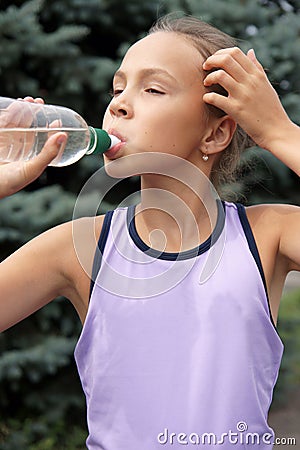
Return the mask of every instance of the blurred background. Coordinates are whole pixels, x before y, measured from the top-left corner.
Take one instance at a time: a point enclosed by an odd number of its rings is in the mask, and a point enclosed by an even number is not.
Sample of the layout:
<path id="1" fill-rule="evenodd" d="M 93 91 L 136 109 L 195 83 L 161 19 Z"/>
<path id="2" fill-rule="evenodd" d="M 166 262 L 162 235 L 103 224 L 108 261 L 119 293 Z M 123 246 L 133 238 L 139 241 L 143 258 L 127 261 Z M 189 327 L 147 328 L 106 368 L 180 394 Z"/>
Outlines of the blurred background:
<path id="1" fill-rule="evenodd" d="M 14 98 L 26 96 L 43 97 L 47 103 L 67 106 L 79 112 L 90 125 L 101 127 L 103 112 L 109 100 L 112 76 L 126 50 L 134 41 L 143 36 L 158 17 L 168 12 L 179 11 L 197 16 L 237 38 L 240 46 L 245 51 L 253 47 L 291 118 L 300 125 L 300 0 L 92 0 L 12 1 L 0 0 L 0 95 Z M 72 354 L 82 325 L 67 300 L 59 298 L 33 316 L 0 335 L 0 450 L 71 450 L 84 449 L 86 436 L 85 403 Z M 49 228 L 71 219 L 77 196 L 88 179 L 102 164 L 102 157 L 90 156 L 67 168 L 49 168 L 38 180 L 25 190 L 0 202 L 0 260 L 4 258 L 25 242 Z M 280 437 L 298 436 L 298 444 L 292 448 L 300 448 L 299 424 L 300 418 L 300 279 L 292 274 L 287 284 L 281 308 L 278 329 L 286 348 L 279 379 L 275 392 L 270 419 Z M 273 202 L 300 204 L 300 186 L 298 177 L 269 154 L 256 147 L 246 152 L 240 167 L 240 178 L 233 184 L 224 190 L 245 204 Z M 115 207 L 125 198 L 139 189 L 138 179 L 134 178 L 120 181 L 109 193 L 99 207 L 99 214 Z M 96 199 L 100 192 L 91 193 L 86 199 L 86 209 Z"/>

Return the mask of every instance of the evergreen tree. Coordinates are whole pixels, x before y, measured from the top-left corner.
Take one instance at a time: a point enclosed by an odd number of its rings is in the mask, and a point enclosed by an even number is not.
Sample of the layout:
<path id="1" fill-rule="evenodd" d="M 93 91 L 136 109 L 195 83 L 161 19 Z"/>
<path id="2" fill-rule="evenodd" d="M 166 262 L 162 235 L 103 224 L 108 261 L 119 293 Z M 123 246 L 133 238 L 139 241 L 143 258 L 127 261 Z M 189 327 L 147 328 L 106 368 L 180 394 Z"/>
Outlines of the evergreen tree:
<path id="1" fill-rule="evenodd" d="M 1 90 L 0 95 L 14 97 L 29 95 L 43 97 L 49 103 L 65 105 L 77 110 L 93 125 L 99 126 L 105 105 L 109 99 L 108 93 L 113 73 L 119 62 L 121 45 L 127 46 L 155 20 L 156 2 L 129 1 L 121 4 L 115 1 L 85 1 L 71 0 L 47 2 L 32 0 L 15 2 L 13 6 L 4 0 L 0 5 L 0 74 Z M 72 355 L 80 330 L 79 320 L 70 305 L 64 299 L 58 299 L 17 326 L 0 335 L 0 448 L 4 450 L 34 448 L 59 450 L 60 446 L 71 449 L 82 448 L 86 432 L 84 425 L 84 401 Z M 22 244 L 44 230 L 64 221 L 71 219 L 76 197 L 86 178 L 99 164 L 99 158 L 89 157 L 75 168 L 50 169 L 35 183 L 26 190 L 0 202 L 0 254 L 2 259 Z M 73 423 L 82 424 L 82 431 L 73 431 Z"/>
<path id="2" fill-rule="evenodd" d="M 257 0 L 216 0 L 212 2 L 208 0 L 167 0 L 167 4 L 171 10 L 182 10 L 212 24 L 236 38 L 241 48 L 245 51 L 252 47 L 254 48 L 258 58 L 264 67 L 290 117 L 298 124 L 300 124 L 300 80 L 298 75 L 300 68 L 300 3 L 296 1 L 277 0 L 279 1 Z M 247 203 L 268 202 L 289 202 L 299 204 L 300 193 L 298 177 L 267 152 L 255 148 L 248 152 L 243 161 L 241 172 L 244 177 L 234 185 L 228 187 L 228 191 L 245 194 Z"/>

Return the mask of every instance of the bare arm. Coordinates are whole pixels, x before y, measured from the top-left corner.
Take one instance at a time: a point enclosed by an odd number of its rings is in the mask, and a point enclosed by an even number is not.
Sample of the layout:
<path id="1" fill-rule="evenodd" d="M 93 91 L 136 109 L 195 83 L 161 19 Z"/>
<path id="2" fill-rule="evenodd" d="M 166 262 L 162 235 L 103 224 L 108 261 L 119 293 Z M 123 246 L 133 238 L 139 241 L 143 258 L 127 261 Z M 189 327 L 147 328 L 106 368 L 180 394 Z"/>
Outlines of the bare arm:
<path id="1" fill-rule="evenodd" d="M 57 226 L 47 231 L 23 246 L 0 264 L 0 332 L 12 326 L 45 305 L 58 296 L 64 296 L 70 300 L 75 308 L 82 322 L 84 322 L 88 307 L 93 260 L 98 239 L 101 232 L 104 215 L 93 218 L 83 218 Z"/>
<path id="2" fill-rule="evenodd" d="M 276 323 L 283 288 L 287 273 L 293 270 L 300 271 L 300 235 L 299 231 L 300 217 L 300 208 L 291 205 L 265 204 L 255 205 L 246 208 L 248 217 L 258 248 L 263 267 L 268 289 L 273 319 Z"/>
<path id="3" fill-rule="evenodd" d="M 270 83 L 261 65 L 257 60 L 252 49 L 245 55 L 239 48 L 229 48 L 217 52 L 206 60 L 203 66 L 204 70 L 216 70 L 207 75 L 204 81 L 205 87 L 217 83 L 224 87 L 228 93 L 228 98 L 212 92 L 204 94 L 204 101 L 222 109 L 236 121 L 251 137 L 259 146 L 269 151 L 300 176 L 300 128 L 289 119 L 282 105 L 276 92 Z M 282 287 L 280 280 L 284 281 L 287 273 L 293 270 L 300 271 L 300 207 L 288 205 L 259 205 L 250 208 L 248 213 L 252 227 L 256 236 L 266 275 L 273 305 L 274 318 L 277 314 Z"/>
<path id="4" fill-rule="evenodd" d="M 42 234 L 25 245 L 0 264 L 0 332 L 17 323 L 60 295 L 67 297 L 73 304 L 83 322 L 88 308 L 89 292 L 92 265 L 97 239 L 102 228 L 103 216 L 96 218 L 81 219 L 58 226 Z M 21 189 L 39 176 L 51 161 L 55 158 L 66 142 L 67 138 L 66 133 L 56 133 L 50 136 L 40 154 L 28 162 L 7 163 L 0 165 L 0 198 L 10 195 Z M 42 99 L 34 99 L 30 97 L 26 97 L 25 101 L 43 103 Z"/>
<path id="5" fill-rule="evenodd" d="M 261 65 L 257 60 L 252 49 L 246 55 L 238 48 L 231 48 L 218 51 L 204 62 L 204 70 L 218 69 L 206 76 L 204 81 L 205 87 L 214 84 L 219 84 L 225 88 L 228 93 L 228 98 L 213 92 L 204 94 L 204 101 L 222 109 L 240 125 L 259 146 L 269 151 L 300 176 L 300 128 L 289 119 L 282 105 L 276 92 L 270 83 Z"/>
<path id="6" fill-rule="evenodd" d="M 63 260 L 67 261 L 70 257 L 69 244 L 70 239 L 68 235 L 70 234 L 69 224 L 55 228 L 41 235 L 25 245 L 0 264 L 0 332 L 18 322 L 37 310 L 59 295 L 63 295 L 67 291 L 69 282 L 63 270 Z M 59 247 L 65 254 L 63 259 Z"/>

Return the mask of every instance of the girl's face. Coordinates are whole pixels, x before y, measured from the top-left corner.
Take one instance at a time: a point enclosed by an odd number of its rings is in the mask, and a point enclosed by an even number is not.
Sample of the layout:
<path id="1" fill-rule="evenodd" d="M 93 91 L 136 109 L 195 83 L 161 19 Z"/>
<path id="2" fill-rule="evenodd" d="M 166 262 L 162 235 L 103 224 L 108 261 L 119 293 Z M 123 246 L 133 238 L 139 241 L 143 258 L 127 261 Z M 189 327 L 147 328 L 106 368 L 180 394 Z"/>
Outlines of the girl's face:
<path id="1" fill-rule="evenodd" d="M 201 160 L 201 146 L 207 123 L 204 103 L 202 98 L 204 93 L 202 65 L 203 59 L 197 50 L 188 40 L 174 33 L 164 32 L 157 32 L 146 37 L 135 44 L 128 50 L 119 69 L 115 75 L 113 83 L 113 98 L 106 111 L 102 127 L 109 132 L 121 138 L 124 142 L 105 155 L 106 161 L 137 153 L 158 152 L 176 155 L 195 163 Z"/>

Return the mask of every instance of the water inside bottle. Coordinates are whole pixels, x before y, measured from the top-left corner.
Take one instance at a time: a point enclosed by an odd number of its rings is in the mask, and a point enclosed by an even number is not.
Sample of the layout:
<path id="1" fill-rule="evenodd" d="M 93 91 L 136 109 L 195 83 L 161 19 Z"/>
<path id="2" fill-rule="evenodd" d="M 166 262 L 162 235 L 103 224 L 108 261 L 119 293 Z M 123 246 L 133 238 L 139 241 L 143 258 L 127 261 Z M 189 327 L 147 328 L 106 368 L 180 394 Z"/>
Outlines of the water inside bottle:
<path id="1" fill-rule="evenodd" d="M 89 133 L 86 129 L 80 128 L 57 128 L 41 127 L 32 129 L 17 127 L 8 129 L 0 128 L 0 162 L 26 161 L 39 154 L 49 137 L 56 132 L 63 132 L 67 133 L 68 137 L 67 143 L 65 147 L 59 154 L 49 165 L 62 166 L 71 164 L 79 160 L 85 154 L 89 144 Z"/>

